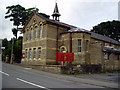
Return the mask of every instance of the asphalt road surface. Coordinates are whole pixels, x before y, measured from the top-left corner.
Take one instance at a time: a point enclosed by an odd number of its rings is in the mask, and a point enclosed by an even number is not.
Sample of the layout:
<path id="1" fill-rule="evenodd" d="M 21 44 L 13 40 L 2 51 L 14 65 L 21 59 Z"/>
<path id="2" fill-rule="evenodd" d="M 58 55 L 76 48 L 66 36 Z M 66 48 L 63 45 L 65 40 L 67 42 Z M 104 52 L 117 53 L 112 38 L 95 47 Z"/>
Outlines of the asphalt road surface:
<path id="1" fill-rule="evenodd" d="M 20 66 L 14 65 L 3 63 L 2 62 L 2 67 L 1 66 L 0 68 L 2 68 L 2 72 L 1 70 L 0 73 L 1 76 L 2 74 L 2 88 L 40 88 L 50 90 L 48 89 L 57 88 L 103 88 L 105 87 L 93 85 L 87 84 L 80 82 L 82 83 L 74 82 L 69 80 L 61 79 L 53 77 L 49 76 L 49 73 L 46 74 L 48 75 L 42 74 L 44 73 L 43 71 L 39 71 L 27 68 L 22 67 Z M 59 78 L 59 75 L 56 74 L 56 77 L 58 76 Z"/>

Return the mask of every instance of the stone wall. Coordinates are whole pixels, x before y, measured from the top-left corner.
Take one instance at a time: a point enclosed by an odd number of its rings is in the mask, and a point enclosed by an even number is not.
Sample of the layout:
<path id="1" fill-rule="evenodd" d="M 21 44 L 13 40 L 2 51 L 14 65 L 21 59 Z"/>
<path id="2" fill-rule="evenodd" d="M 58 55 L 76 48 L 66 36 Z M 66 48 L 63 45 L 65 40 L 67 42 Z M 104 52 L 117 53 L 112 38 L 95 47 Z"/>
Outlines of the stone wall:
<path id="1" fill-rule="evenodd" d="M 46 59 L 47 57 L 47 64 L 56 64 L 56 58 L 57 44 L 57 28 L 58 30 L 58 38 L 60 38 L 60 36 L 59 36 L 62 31 L 67 30 L 64 28 L 49 24 L 47 24 L 47 38 L 46 36 L 47 40 L 46 43 L 47 41 L 47 49 L 46 50 L 47 54 Z M 58 44 L 60 42 L 58 39 Z M 59 47 L 59 45 L 57 46 Z M 58 48 L 58 49 L 59 49 L 60 48 Z"/>
<path id="2" fill-rule="evenodd" d="M 91 64 L 101 64 L 102 56 L 103 58 L 102 53 L 102 42 L 94 39 L 91 39 L 90 50 L 90 56 Z"/>
<path id="3" fill-rule="evenodd" d="M 36 65 L 41 64 L 46 64 L 46 54 L 47 56 L 46 51 L 46 46 L 47 44 L 46 42 L 47 38 L 46 40 L 47 34 L 47 25 L 43 23 L 46 21 L 36 15 L 34 15 L 29 22 L 25 28 L 25 32 L 23 34 L 23 42 L 22 53 L 26 54 L 25 53 L 25 50 L 27 50 L 27 58 L 22 59 L 22 64 L 26 63 L 29 64 L 38 64 Z M 37 58 L 33 59 L 33 49 L 36 48 L 36 54 L 37 52 L 36 57 Z M 41 48 L 41 57 L 39 60 L 38 55 L 38 48 Z M 40 37 L 40 25 L 42 25 L 42 37 Z M 35 28 L 37 25 L 37 37 L 35 40 Z M 31 40 L 31 29 L 33 29 L 33 37 Z M 31 58 L 29 58 L 30 48 L 31 50 Z M 29 32 L 28 39 L 27 41 L 27 32 Z"/>
<path id="4" fill-rule="evenodd" d="M 34 15 L 29 22 L 25 28 L 25 32 L 23 34 L 23 42 L 22 53 L 26 54 L 25 53 L 26 48 L 28 50 L 27 58 L 22 59 L 22 64 L 38 65 L 42 64 L 40 65 L 52 64 L 56 64 L 56 51 L 59 51 L 60 53 L 60 48 L 63 47 L 67 48 L 66 49 L 66 52 L 70 52 L 70 33 L 61 34 L 59 33 L 63 33 L 62 32 L 67 30 L 67 28 L 62 27 L 48 23 L 44 20 L 38 16 L 36 15 Z M 89 65 L 90 64 L 97 65 L 101 64 L 103 69 L 110 70 L 116 69 L 120 69 L 119 64 L 120 64 L 120 60 L 115 60 L 115 55 L 113 54 L 110 55 L 110 59 L 109 60 L 105 60 L 104 57 L 104 52 L 102 51 L 102 47 L 104 43 L 104 42 L 96 39 L 91 38 L 91 35 L 87 33 L 79 32 L 81 33 L 72 33 L 72 53 L 74 53 L 74 62 L 71 63 L 75 65 L 85 64 Z M 81 52 L 78 52 L 78 42 L 79 38 L 82 42 L 82 45 Z M 38 48 L 41 47 L 41 57 L 39 60 L 38 55 Z M 36 57 L 37 58 L 33 59 L 33 49 L 36 48 Z M 37 37 L 35 40 L 35 29 L 36 25 L 38 27 L 37 30 Z M 40 37 L 40 25 L 42 25 L 42 37 Z M 32 52 L 31 59 L 29 59 L 29 53 L 30 48 Z M 33 29 L 33 38 L 31 41 L 31 29 Z M 86 42 L 88 39 L 88 51 L 86 51 Z M 120 46 L 114 45 L 114 46 L 117 50 Z M 27 38 L 27 32 L 29 32 L 28 41 Z M 58 50 L 57 47 L 57 36 L 58 38 Z M 105 43 L 107 45 L 109 45 L 109 43 Z M 58 37 L 57 34 L 57 29 L 58 31 Z"/>
<path id="5" fill-rule="evenodd" d="M 91 37 L 90 51 L 90 58 L 91 64 L 101 64 L 102 65 L 102 69 L 105 70 L 118 70 L 119 69 L 120 70 L 119 64 L 120 66 L 120 60 L 116 60 L 115 58 L 115 54 L 113 53 L 112 52 L 109 56 L 109 60 L 106 60 L 104 57 L 104 53 L 106 53 L 102 51 L 102 49 L 104 42 L 99 40 L 93 39 Z M 119 47 L 118 45 L 114 45 L 114 46 L 117 50 Z M 107 46 L 111 44 L 109 43 L 104 44 L 107 45 Z"/>
<path id="6" fill-rule="evenodd" d="M 72 53 L 74 53 L 74 62 L 71 63 L 76 64 L 81 64 L 90 63 L 90 59 L 89 46 L 90 48 L 89 44 L 88 45 L 88 50 L 86 53 L 86 40 L 88 40 L 89 42 L 87 43 L 91 43 L 90 42 L 90 35 L 86 33 L 72 33 Z M 68 34 L 62 34 L 61 37 L 61 41 L 59 45 L 60 46 L 65 46 L 67 48 L 67 52 L 70 52 L 70 33 L 66 33 Z M 78 52 L 78 41 L 79 39 L 82 40 L 82 52 Z M 64 36 L 64 40 L 63 38 Z"/>

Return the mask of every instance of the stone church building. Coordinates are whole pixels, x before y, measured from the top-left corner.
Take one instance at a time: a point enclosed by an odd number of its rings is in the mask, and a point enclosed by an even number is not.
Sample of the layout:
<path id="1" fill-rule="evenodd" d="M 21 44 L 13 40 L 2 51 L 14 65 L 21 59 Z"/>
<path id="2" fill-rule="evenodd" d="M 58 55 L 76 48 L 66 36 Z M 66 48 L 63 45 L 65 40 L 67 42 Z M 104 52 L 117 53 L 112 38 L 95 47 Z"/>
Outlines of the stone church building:
<path id="1" fill-rule="evenodd" d="M 74 60 L 72 63 L 72 64 L 79 65 L 83 64 L 92 65 L 102 65 L 102 69 L 103 68 L 111 70 L 116 69 L 116 70 L 120 69 L 119 65 L 120 63 L 120 43 L 108 37 L 91 32 L 78 27 L 63 23 L 59 21 L 59 17 L 61 16 L 58 9 L 57 3 L 56 3 L 54 11 L 52 15 L 53 17 L 53 19 L 49 19 L 44 17 L 38 13 L 34 12 L 26 23 L 24 27 L 23 38 L 23 43 L 22 54 L 23 52 L 22 64 L 39 65 L 54 65 L 58 64 L 61 65 L 61 62 L 57 62 L 56 59 L 57 52 L 66 53 L 74 53 Z M 67 63 L 66 61 L 65 65 Z"/>

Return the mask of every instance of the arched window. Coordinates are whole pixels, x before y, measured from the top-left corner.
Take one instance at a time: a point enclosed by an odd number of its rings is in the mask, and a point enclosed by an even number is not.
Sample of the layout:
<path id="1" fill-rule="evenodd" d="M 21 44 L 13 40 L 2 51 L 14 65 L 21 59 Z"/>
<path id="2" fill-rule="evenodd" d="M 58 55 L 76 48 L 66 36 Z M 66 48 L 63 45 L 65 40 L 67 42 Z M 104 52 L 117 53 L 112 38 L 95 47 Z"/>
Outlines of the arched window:
<path id="1" fill-rule="evenodd" d="M 37 39 L 37 27 L 35 27 L 35 39 Z"/>
<path id="2" fill-rule="evenodd" d="M 27 30 L 27 42 L 29 38 L 29 30 Z"/>
<path id="3" fill-rule="evenodd" d="M 40 38 L 42 38 L 42 30 L 43 28 L 41 23 L 40 28 Z"/>
<path id="4" fill-rule="evenodd" d="M 38 48 L 38 57 L 40 60 L 41 56 L 41 48 L 42 47 Z"/>
<path id="5" fill-rule="evenodd" d="M 29 49 L 29 57 L 31 60 L 31 49 Z"/>
<path id="6" fill-rule="evenodd" d="M 33 29 L 31 29 L 31 41 L 33 38 Z"/>
<path id="7" fill-rule="evenodd" d="M 34 48 L 33 51 L 34 51 L 33 56 L 34 60 L 36 57 L 36 48 Z"/>

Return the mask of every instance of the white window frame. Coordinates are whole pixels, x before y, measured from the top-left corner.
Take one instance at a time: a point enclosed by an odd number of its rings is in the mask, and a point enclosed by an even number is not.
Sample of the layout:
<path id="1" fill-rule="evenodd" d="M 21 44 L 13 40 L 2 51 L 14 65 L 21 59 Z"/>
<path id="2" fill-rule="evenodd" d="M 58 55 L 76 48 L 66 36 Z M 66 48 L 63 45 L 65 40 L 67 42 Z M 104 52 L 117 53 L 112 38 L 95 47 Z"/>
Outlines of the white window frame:
<path id="1" fill-rule="evenodd" d="M 40 38 L 42 38 L 42 34 L 43 28 L 42 24 L 40 24 Z"/>
<path id="2" fill-rule="evenodd" d="M 35 28 L 35 39 L 37 39 L 37 25 Z"/>
<path id="3" fill-rule="evenodd" d="M 33 27 L 31 30 L 31 41 L 33 38 Z"/>

